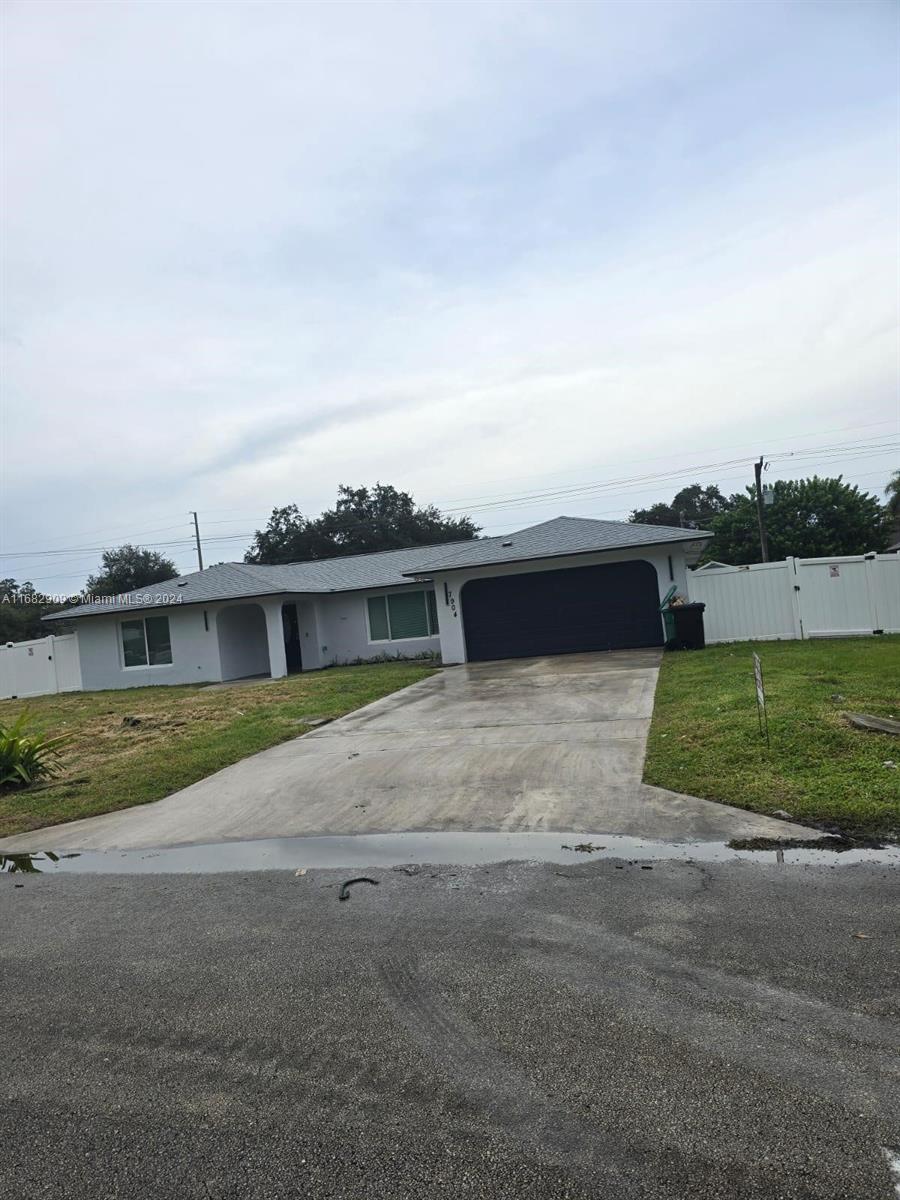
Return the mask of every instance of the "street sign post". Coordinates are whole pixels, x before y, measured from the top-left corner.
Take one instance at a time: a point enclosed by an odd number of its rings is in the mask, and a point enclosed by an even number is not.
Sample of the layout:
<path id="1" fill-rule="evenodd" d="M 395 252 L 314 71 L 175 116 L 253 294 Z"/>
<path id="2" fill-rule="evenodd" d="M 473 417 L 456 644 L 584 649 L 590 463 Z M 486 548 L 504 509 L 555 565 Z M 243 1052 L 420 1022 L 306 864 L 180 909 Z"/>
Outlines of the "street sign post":
<path id="1" fill-rule="evenodd" d="M 754 674 L 759 725 L 760 733 L 765 735 L 768 748 L 770 743 L 767 718 L 766 701 L 762 668 L 759 657 L 754 651 L 753 658 Z"/>

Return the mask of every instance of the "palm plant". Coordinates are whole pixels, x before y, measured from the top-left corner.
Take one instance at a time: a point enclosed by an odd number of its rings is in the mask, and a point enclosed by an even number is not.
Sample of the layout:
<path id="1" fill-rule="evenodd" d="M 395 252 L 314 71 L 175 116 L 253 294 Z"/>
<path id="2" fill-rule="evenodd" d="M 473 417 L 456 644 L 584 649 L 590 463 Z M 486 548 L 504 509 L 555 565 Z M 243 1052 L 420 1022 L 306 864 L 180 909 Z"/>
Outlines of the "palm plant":
<path id="1" fill-rule="evenodd" d="M 10 725 L 0 723 L 0 790 L 27 787 L 42 779 L 56 774 L 59 769 L 59 759 L 63 746 L 71 740 L 69 735 L 50 737 L 38 731 L 30 732 L 31 716 L 25 711 Z"/>

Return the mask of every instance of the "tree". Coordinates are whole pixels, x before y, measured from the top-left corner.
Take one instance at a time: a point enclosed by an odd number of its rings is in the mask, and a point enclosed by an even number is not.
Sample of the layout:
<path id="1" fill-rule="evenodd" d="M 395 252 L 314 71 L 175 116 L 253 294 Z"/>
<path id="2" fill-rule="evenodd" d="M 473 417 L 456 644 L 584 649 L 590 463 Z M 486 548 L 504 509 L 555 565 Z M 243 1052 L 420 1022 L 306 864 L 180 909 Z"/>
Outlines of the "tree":
<path id="1" fill-rule="evenodd" d="M 669 504 L 658 502 L 645 509 L 634 510 L 628 518 L 629 522 L 677 527 L 682 526 L 708 529 L 712 518 L 733 508 L 742 498 L 738 496 L 724 497 L 716 485 L 703 486 L 695 483 L 680 490 Z"/>
<path id="2" fill-rule="evenodd" d="M 88 593 L 96 595 L 115 595 L 178 577 L 178 572 L 174 563 L 157 552 L 127 544 L 116 549 L 104 551 L 102 555 L 102 568 L 99 574 L 88 576 L 85 589 Z"/>
<path id="3" fill-rule="evenodd" d="M 770 560 L 775 561 L 788 557 L 824 557 L 866 553 L 884 548 L 888 525 L 884 511 L 876 498 L 836 478 L 814 477 L 804 480 L 775 482 L 773 503 L 764 509 Z M 761 562 L 755 487 L 751 486 L 731 509 L 713 518 L 710 527 L 716 536 L 707 551 L 707 556 L 736 565 Z"/>
<path id="4" fill-rule="evenodd" d="M 51 632 L 58 633 L 67 632 L 68 628 L 56 624 L 52 629 L 42 623 L 41 616 L 60 610 L 64 605 L 44 603 L 30 582 L 19 583 L 11 578 L 0 580 L 0 644 L 43 638 Z"/>
<path id="5" fill-rule="evenodd" d="M 900 470 L 896 470 L 893 474 L 885 489 L 885 494 L 888 498 L 886 506 L 887 513 L 892 520 L 900 520 Z"/>
<path id="6" fill-rule="evenodd" d="M 891 545 L 900 539 L 900 470 L 896 470 L 893 474 L 885 489 L 885 494 L 888 498 L 885 507 L 886 520 L 889 528 L 888 540 Z"/>
<path id="7" fill-rule="evenodd" d="M 271 564 L 304 561 L 420 545 L 434 545 L 474 538 L 480 529 L 467 517 L 447 518 L 435 506 L 417 507 L 411 495 L 379 482 L 373 488 L 339 485 L 337 505 L 316 518 L 306 518 L 294 504 L 274 509 L 265 530 L 256 532 L 253 543 L 245 555 L 245 562 Z"/>

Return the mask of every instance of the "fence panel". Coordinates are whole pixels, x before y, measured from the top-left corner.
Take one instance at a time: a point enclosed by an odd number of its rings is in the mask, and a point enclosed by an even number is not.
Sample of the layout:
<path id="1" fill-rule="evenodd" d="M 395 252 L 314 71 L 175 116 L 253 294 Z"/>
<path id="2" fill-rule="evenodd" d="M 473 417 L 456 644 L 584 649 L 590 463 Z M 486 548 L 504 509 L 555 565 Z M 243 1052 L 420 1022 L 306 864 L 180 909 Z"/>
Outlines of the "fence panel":
<path id="1" fill-rule="evenodd" d="M 886 633 L 900 633 L 900 554 L 875 555 L 868 563 L 877 619 L 876 628 L 880 628 Z"/>
<path id="2" fill-rule="evenodd" d="M 789 559 L 782 562 L 688 572 L 689 598 L 706 604 L 705 618 L 706 638 L 709 643 L 746 640 L 764 640 L 838 636 L 871 635 L 874 631 L 900 632 L 900 555 L 870 555 L 866 556 L 842 556 L 829 559 Z"/>
<path id="3" fill-rule="evenodd" d="M 804 637 L 820 637 L 870 634 L 878 627 L 873 607 L 873 598 L 870 592 L 866 562 L 863 556 L 846 556 L 829 559 L 797 559 L 797 581 L 800 587 L 800 602 Z"/>
<path id="4" fill-rule="evenodd" d="M 0 646 L 0 699 L 24 698 L 64 691 L 81 690 L 82 684 L 78 650 L 77 633 L 43 638 Z"/>
<path id="5" fill-rule="evenodd" d="M 706 640 L 711 643 L 741 640 L 768 640 L 800 638 L 793 592 L 793 569 L 789 562 L 781 562 L 689 572 L 689 596 L 691 600 L 706 603 L 704 617 Z"/>
<path id="6" fill-rule="evenodd" d="M 77 634 L 52 636 L 54 660 L 56 668 L 57 690 L 61 692 L 78 691 L 82 690 L 82 683 L 78 642 Z"/>

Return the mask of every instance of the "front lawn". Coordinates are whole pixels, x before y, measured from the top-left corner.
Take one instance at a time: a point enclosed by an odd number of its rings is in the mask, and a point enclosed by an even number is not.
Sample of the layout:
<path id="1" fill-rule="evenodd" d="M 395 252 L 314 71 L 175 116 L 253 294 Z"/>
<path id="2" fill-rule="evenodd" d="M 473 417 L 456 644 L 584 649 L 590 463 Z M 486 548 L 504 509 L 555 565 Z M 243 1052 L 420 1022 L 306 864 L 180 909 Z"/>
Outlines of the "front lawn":
<path id="1" fill-rule="evenodd" d="M 312 720 L 337 717 L 430 675 L 433 669 L 420 663 L 402 662 L 337 668 L 271 681 L 227 687 L 167 686 L 38 697 L 28 701 L 0 701 L 0 723 L 10 723 L 25 707 L 34 715 L 36 727 L 52 735 L 67 733 L 74 736 L 61 761 L 62 773 L 47 786 L 0 793 L 0 837 L 144 803 L 165 796 L 247 756 L 308 731 Z"/>
<path id="2" fill-rule="evenodd" d="M 659 680 L 644 776 L 647 783 L 765 813 L 782 809 L 801 822 L 833 824 L 850 833 L 895 837 L 900 836 L 900 737 L 851 729 L 840 714 L 851 710 L 900 719 L 900 636 L 870 638 L 727 644 L 696 651 L 665 654 Z M 759 735 L 751 652 L 759 653 L 765 678 L 771 749 Z M 892 760 L 898 768 L 883 765 Z"/>

